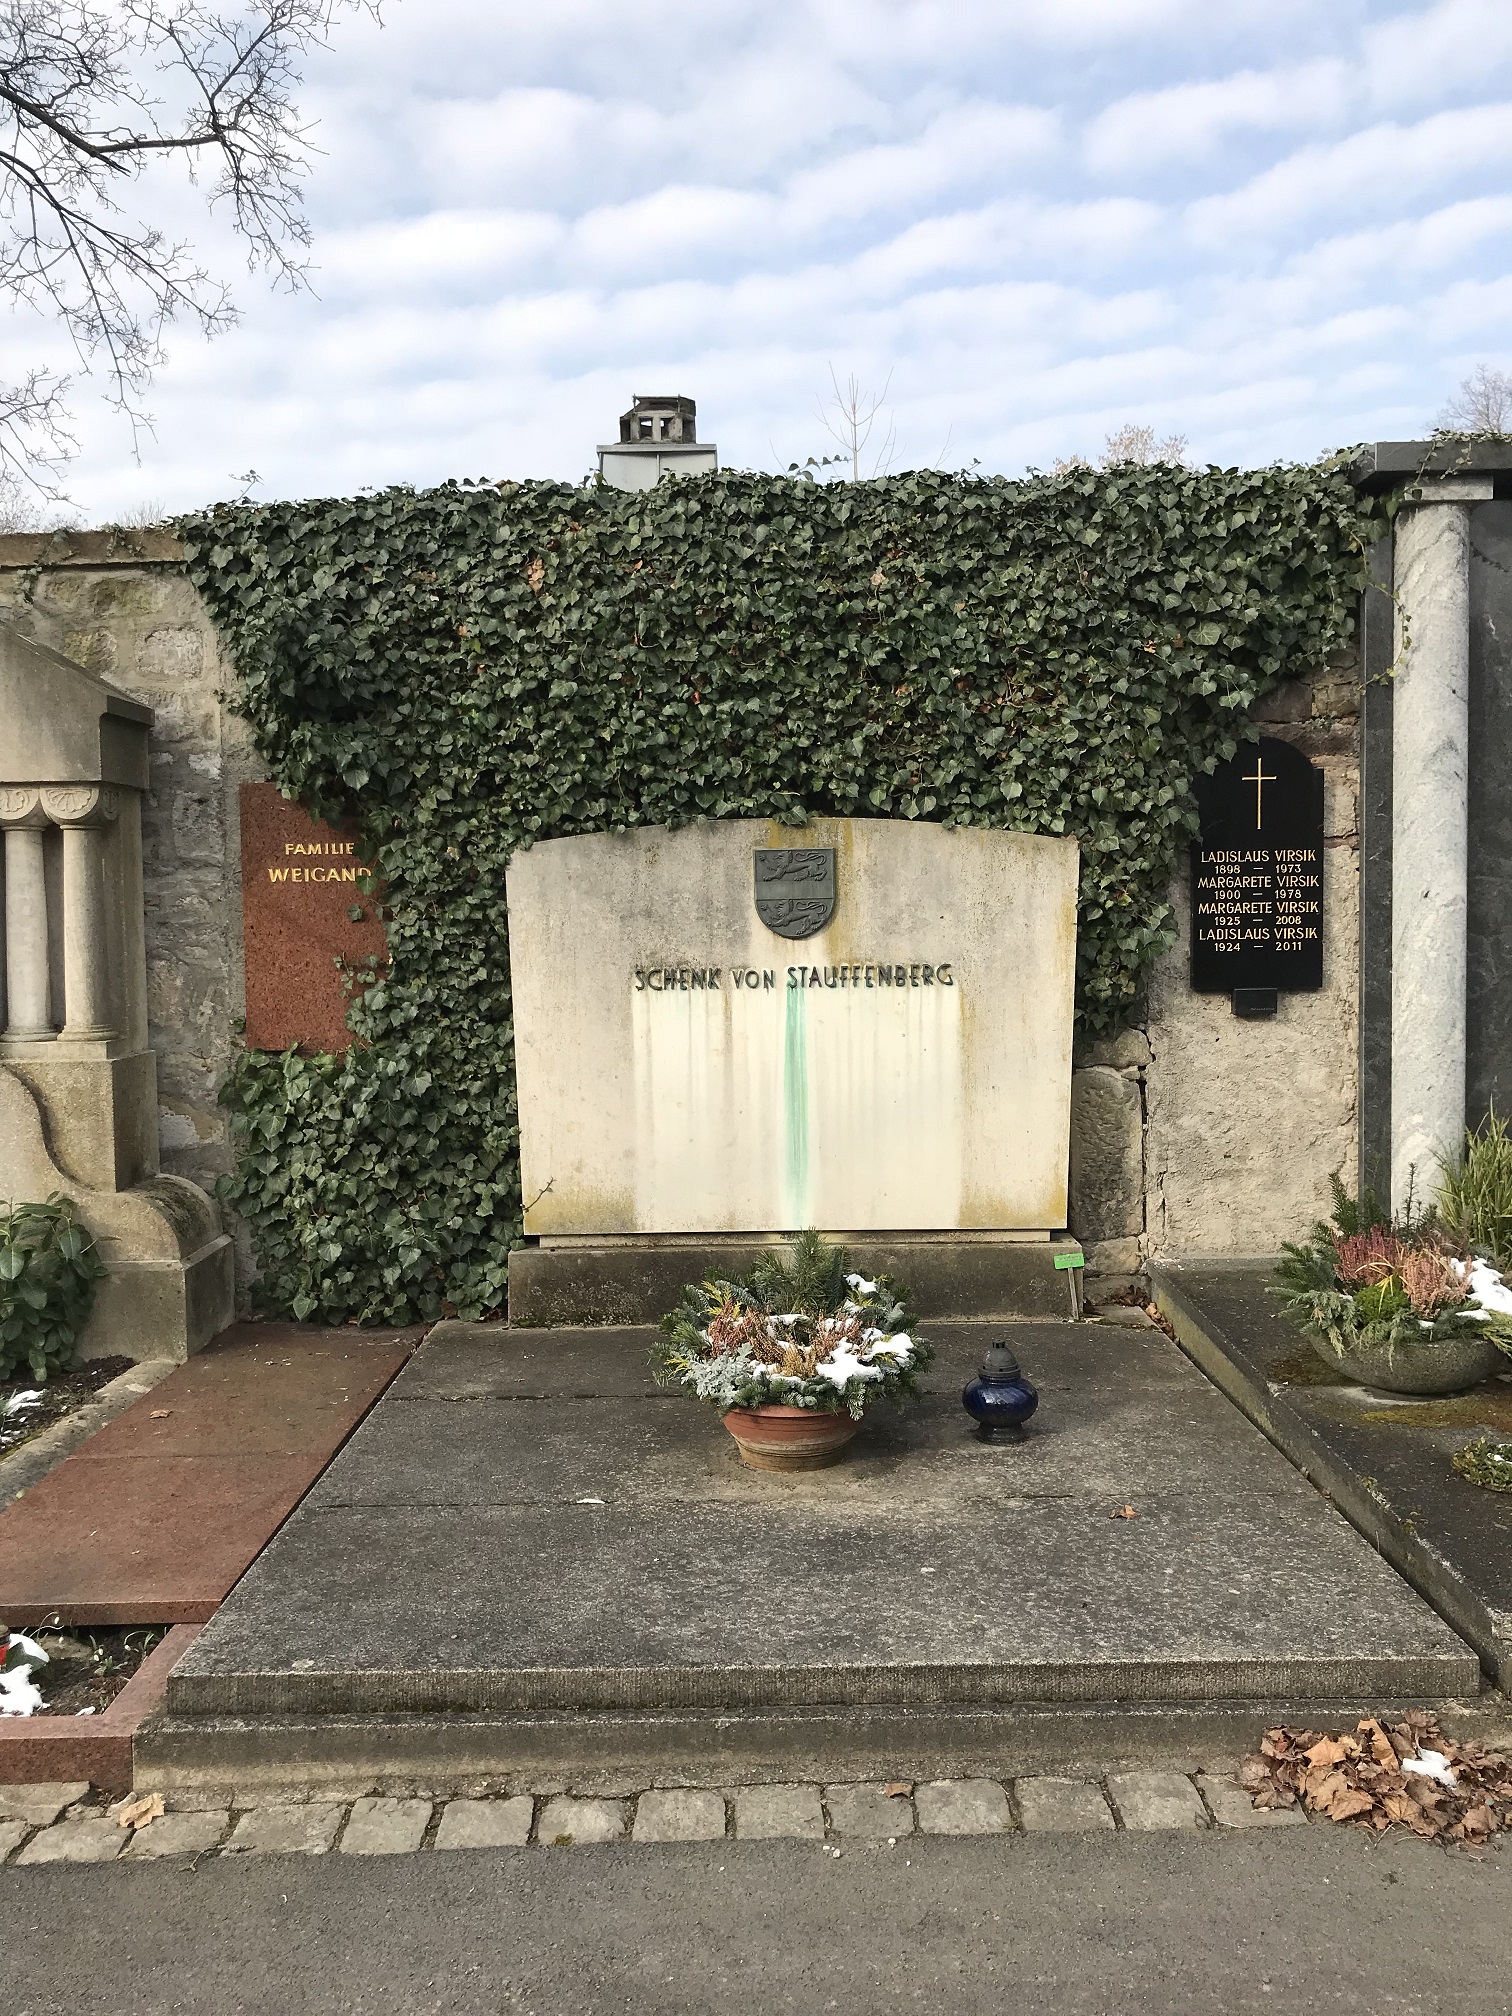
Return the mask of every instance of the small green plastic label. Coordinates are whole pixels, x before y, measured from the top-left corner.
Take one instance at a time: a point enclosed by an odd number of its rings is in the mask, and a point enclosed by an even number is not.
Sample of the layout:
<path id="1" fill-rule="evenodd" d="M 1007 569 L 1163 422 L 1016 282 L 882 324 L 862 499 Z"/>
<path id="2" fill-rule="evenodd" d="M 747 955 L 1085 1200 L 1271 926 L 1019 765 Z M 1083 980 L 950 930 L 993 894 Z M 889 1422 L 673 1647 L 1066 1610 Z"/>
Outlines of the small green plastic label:
<path id="1" fill-rule="evenodd" d="M 1054 1264 L 1055 1270 L 1082 1269 L 1085 1264 L 1084 1255 L 1079 1251 L 1060 1252 L 1055 1256 Z"/>

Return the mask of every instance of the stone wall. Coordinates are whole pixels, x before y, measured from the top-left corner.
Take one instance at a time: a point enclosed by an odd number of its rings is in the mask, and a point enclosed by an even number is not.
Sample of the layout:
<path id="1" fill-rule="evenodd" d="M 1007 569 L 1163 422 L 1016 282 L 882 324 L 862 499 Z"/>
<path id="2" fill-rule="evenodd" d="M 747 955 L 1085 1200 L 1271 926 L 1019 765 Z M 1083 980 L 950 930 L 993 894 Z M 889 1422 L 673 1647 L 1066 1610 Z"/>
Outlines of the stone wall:
<path id="1" fill-rule="evenodd" d="M 1073 1080 L 1072 1224 L 1091 1249 L 1089 1264 L 1108 1274 L 1125 1274 L 1149 1259 L 1190 1254 L 1269 1254 L 1327 1212 L 1332 1174 L 1353 1188 L 1358 1136 L 1359 800 L 1360 671 L 1352 653 L 1317 674 L 1287 683 L 1258 704 L 1254 715 L 1266 733 L 1294 744 L 1323 769 L 1325 780 L 1325 986 L 1318 994 L 1282 994 L 1275 1019 L 1252 1021 L 1235 1018 L 1227 995 L 1194 995 L 1188 986 L 1190 891 L 1185 863 L 1172 890 L 1180 939 L 1153 969 L 1137 1027 L 1081 1053 Z"/>
<path id="2" fill-rule="evenodd" d="M 1274 1021 L 1238 1021 L 1226 996 L 1194 996 L 1187 987 L 1189 896 L 1184 869 L 1173 892 L 1182 937 L 1153 971 L 1137 1026 L 1080 1052 L 1074 1076 L 1070 1220 L 1103 1277 L 1132 1274 L 1154 1256 L 1267 1252 L 1304 1229 L 1327 1205 L 1331 1173 L 1353 1178 L 1357 1132 L 1359 670 L 1353 657 L 1278 689 L 1255 712 L 1267 732 L 1294 742 L 1326 771 L 1325 988 L 1320 994 L 1284 996 Z M 178 567 L 174 541 L 156 532 L 100 532 L 52 536 L 0 535 L 0 618 L 83 663 L 154 709 L 152 789 L 144 811 L 150 1042 L 157 1053 L 163 1167 L 209 1186 L 229 1162 L 227 1128 L 216 1100 L 242 1007 L 238 785 L 263 774 L 224 695 L 230 678 L 207 614 Z"/>

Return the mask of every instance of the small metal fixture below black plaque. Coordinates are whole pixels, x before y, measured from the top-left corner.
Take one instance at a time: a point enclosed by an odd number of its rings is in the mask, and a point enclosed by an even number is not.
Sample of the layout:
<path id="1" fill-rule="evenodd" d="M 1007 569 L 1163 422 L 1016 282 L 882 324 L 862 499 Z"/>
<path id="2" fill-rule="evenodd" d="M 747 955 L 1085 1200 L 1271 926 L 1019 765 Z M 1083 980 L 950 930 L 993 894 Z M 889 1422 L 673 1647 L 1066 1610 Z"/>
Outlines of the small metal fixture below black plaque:
<path id="1" fill-rule="evenodd" d="M 1242 1019 L 1263 1019 L 1274 1016 L 1278 1009 L 1278 994 L 1275 988 L 1235 988 L 1232 994 L 1232 1008 L 1234 1014 Z"/>
<path id="2" fill-rule="evenodd" d="M 1192 847 L 1191 987 L 1199 993 L 1229 992 L 1235 1014 L 1247 1020 L 1276 1014 L 1278 991 L 1317 991 L 1323 984 L 1323 774 L 1298 750 L 1274 737 L 1261 737 L 1211 774 L 1195 779 L 1201 838 Z"/>
<path id="3" fill-rule="evenodd" d="M 755 849 L 754 861 L 755 906 L 761 922 L 776 933 L 792 940 L 811 936 L 828 924 L 834 913 L 836 897 L 835 850 L 831 848 Z"/>

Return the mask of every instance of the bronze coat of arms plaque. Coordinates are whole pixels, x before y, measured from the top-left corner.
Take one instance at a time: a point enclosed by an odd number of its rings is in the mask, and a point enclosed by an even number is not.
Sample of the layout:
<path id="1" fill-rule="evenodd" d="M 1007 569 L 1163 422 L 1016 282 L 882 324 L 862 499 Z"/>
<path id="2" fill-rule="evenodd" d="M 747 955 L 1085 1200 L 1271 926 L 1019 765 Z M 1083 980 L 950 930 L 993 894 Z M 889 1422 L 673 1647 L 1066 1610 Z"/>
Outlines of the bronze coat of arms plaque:
<path id="1" fill-rule="evenodd" d="M 835 848 L 756 849 L 754 852 L 755 907 L 761 922 L 774 932 L 789 939 L 801 939 L 814 934 L 826 926 L 834 914 L 836 895 Z"/>

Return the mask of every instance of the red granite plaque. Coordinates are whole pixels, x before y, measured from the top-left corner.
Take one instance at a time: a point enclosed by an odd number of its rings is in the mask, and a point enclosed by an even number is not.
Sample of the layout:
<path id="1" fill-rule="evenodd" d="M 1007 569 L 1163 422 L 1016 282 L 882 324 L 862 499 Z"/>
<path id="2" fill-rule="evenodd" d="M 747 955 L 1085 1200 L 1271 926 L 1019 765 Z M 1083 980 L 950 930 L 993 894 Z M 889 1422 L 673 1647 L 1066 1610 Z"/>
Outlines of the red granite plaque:
<path id="1" fill-rule="evenodd" d="M 317 821 L 270 782 L 240 787 L 241 845 L 247 1046 L 254 1049 L 281 1050 L 296 1045 L 310 1051 L 344 1052 L 351 1040 L 346 1018 L 348 998 L 337 960 L 358 964 L 371 954 L 383 955 L 387 943 L 374 898 L 358 889 L 361 867 L 353 834 Z"/>

